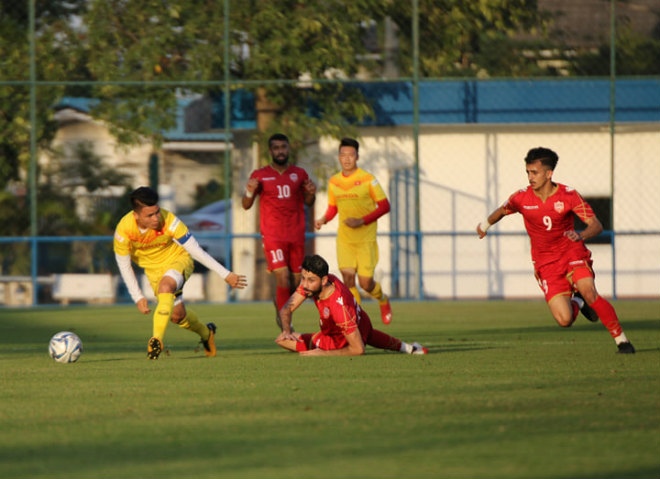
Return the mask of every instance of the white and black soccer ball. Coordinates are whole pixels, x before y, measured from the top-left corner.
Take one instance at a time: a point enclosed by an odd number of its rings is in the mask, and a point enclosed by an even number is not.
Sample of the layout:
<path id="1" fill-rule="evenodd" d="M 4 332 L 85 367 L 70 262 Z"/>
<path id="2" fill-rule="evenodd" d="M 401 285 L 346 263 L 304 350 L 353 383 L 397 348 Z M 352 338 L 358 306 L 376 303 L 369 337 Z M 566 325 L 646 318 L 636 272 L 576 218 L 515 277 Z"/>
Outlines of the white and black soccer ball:
<path id="1" fill-rule="evenodd" d="M 49 354 L 51 358 L 60 363 L 69 363 L 77 361 L 82 353 L 83 347 L 81 339 L 74 333 L 66 331 L 62 331 L 54 335 L 51 339 L 49 345 Z"/>

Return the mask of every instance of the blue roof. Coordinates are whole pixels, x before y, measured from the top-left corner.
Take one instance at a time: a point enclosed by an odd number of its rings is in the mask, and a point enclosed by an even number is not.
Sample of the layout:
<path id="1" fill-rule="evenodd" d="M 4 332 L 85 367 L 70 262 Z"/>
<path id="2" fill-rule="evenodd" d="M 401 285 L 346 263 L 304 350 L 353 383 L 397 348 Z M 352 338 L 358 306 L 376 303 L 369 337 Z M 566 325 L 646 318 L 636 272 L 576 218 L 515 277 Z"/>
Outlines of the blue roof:
<path id="1" fill-rule="evenodd" d="M 512 80 L 490 81 L 468 80 L 464 81 L 430 81 L 420 83 L 419 91 L 420 105 L 419 120 L 421 124 L 512 123 L 547 123 L 608 122 L 610 114 L 610 82 L 606 80 Z M 616 80 L 615 121 L 660 122 L 660 79 L 648 80 Z M 376 126 L 413 124 L 412 83 L 389 84 L 386 91 L 380 84 L 370 84 L 360 86 L 367 97 L 372 99 L 377 118 L 364 123 Z"/>
<path id="2" fill-rule="evenodd" d="M 610 118 L 610 82 L 606 79 L 558 79 L 554 80 L 476 80 L 422 81 L 419 86 L 420 107 L 419 118 L 420 124 L 497 124 L 520 123 L 577 123 L 581 122 L 608 123 Z M 350 83 L 360 89 L 371 102 L 376 118 L 363 121 L 362 126 L 388 126 L 409 125 L 413 123 L 412 83 L 408 82 L 379 83 Z M 615 82 L 615 122 L 660 122 L 660 78 L 648 79 L 620 79 Z M 224 129 L 224 98 L 221 94 L 212 98 L 210 132 L 185 132 L 184 127 L 184 113 L 189 101 L 180 100 L 177 118 L 177 127 L 165 133 L 166 139 L 172 141 L 224 141 L 225 133 L 215 131 Z M 237 90 L 231 92 L 231 129 L 256 129 L 256 118 L 253 94 L 247 90 Z M 63 99 L 55 108 L 71 107 L 86 113 L 99 100 L 67 97 Z M 318 115 L 317 111 L 310 107 L 310 115 Z"/>

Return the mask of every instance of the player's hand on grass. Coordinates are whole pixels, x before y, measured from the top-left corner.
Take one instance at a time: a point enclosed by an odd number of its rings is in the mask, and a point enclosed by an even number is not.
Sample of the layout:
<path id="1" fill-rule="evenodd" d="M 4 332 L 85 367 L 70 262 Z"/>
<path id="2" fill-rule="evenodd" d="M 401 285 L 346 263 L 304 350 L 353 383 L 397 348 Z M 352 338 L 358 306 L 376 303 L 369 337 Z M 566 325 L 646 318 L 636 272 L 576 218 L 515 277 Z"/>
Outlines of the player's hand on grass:
<path id="1" fill-rule="evenodd" d="M 239 289 L 244 289 L 247 285 L 247 281 L 246 276 L 237 274 L 232 272 L 225 278 L 225 282 L 229 284 L 232 288 Z"/>
<path id="2" fill-rule="evenodd" d="M 149 307 L 148 302 L 146 298 L 141 298 L 136 304 L 139 311 L 143 314 L 148 314 L 152 311 Z"/>
<path id="3" fill-rule="evenodd" d="M 288 332 L 282 331 L 275 340 L 276 342 L 286 340 L 293 340 L 298 342 L 302 341 L 299 336 L 292 332 Z"/>

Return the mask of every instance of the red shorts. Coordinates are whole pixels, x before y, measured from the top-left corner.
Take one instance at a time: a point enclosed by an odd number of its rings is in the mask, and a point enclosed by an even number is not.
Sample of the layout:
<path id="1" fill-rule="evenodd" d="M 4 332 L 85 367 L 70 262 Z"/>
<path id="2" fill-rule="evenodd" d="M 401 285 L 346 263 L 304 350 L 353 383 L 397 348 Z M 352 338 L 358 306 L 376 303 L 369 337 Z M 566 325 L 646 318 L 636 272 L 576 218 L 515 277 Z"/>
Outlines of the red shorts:
<path id="1" fill-rule="evenodd" d="M 327 350 L 342 349 L 348 345 L 348 341 L 344 335 L 327 335 L 322 332 L 318 332 L 313 334 L 301 334 L 300 338 L 302 341 L 297 343 L 297 351 L 304 351 L 318 348 L 320 349 Z M 373 328 L 369 318 L 362 318 L 357 326 L 365 346 L 367 344 L 369 336 Z"/>
<path id="2" fill-rule="evenodd" d="M 558 295 L 571 295 L 574 290 L 576 290 L 575 283 L 582 278 L 591 277 L 595 277 L 592 267 L 591 253 L 589 252 L 582 258 L 566 258 L 550 263 L 541 266 L 535 269 L 534 273 L 540 287 L 543 291 L 547 302 Z"/>
<path id="3" fill-rule="evenodd" d="M 267 264 L 267 271 L 272 271 L 286 267 L 293 273 L 300 273 L 305 251 L 305 244 L 297 242 L 289 242 L 270 240 L 263 238 L 263 244 L 264 252 Z"/>

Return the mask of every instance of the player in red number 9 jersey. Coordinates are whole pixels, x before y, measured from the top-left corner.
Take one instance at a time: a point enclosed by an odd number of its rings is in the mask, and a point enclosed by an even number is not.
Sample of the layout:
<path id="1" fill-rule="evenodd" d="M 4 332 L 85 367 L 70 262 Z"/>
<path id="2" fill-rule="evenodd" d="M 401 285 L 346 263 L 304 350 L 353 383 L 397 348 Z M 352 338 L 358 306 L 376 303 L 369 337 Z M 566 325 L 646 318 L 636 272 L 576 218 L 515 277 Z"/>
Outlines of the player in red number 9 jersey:
<path id="1" fill-rule="evenodd" d="M 477 232 L 480 238 L 485 237 L 487 229 L 505 216 L 517 212 L 523 215 L 525 227 L 530 238 L 532 259 L 536 276 L 554 318 L 561 327 L 571 327 L 580 309 L 591 322 L 601 320 L 614 339 L 620 353 L 634 353 L 635 349 L 624 334 L 615 311 L 611 304 L 597 293 L 592 266 L 591 253 L 584 245 L 585 240 L 599 235 L 602 231 L 602 225 L 591 209 L 578 192 L 567 186 L 552 182 L 552 176 L 558 160 L 557 154 L 549 149 L 540 147 L 529 150 L 525 160 L 529 186 L 511 195 L 503 205 L 490 214 L 488 218 L 477 226 Z M 580 233 L 573 230 L 573 220 L 576 215 L 588 226 Z"/>
<path id="2" fill-rule="evenodd" d="M 304 169 L 289 163 L 289 140 L 284 134 L 275 134 L 269 138 L 269 152 L 272 158 L 272 164 L 253 171 L 247 184 L 242 200 L 242 205 L 245 210 L 252 208 L 256 196 L 260 196 L 260 227 L 268 271 L 274 274 L 276 288 L 274 301 L 276 305 L 276 320 L 281 330 L 281 323 L 278 312 L 287 300 L 300 279 L 301 265 L 304 255 L 305 233 L 305 220 L 304 205 L 311 206 L 315 200 L 316 187 Z M 293 273 L 293 282 L 290 281 Z"/>

